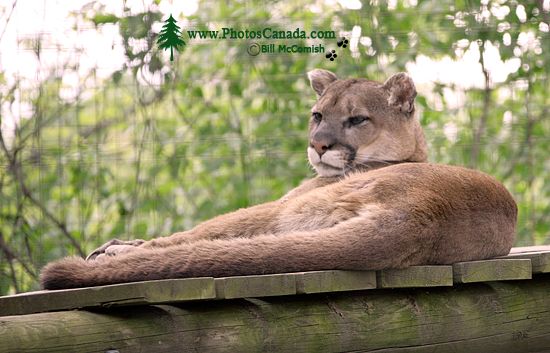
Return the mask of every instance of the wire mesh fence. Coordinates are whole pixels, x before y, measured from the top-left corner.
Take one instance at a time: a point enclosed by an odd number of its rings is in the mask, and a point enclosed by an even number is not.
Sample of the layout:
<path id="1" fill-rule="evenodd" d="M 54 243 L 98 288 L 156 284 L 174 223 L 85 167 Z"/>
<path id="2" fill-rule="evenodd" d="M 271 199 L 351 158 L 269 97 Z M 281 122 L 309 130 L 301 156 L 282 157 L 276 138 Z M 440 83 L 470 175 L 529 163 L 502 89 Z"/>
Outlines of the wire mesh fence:
<path id="1" fill-rule="evenodd" d="M 462 4 L 443 1 L 297 1 L 243 1 L 227 4 L 211 1 L 188 2 L 191 9 L 177 9 L 171 1 L 109 4 L 98 2 L 75 4 L 68 10 L 58 1 L 18 1 L 0 6 L 0 120 L 0 294 L 35 288 L 39 268 L 46 262 L 66 254 L 83 255 L 110 238 L 149 238 L 187 229 L 203 220 L 237 208 L 275 199 L 313 174 L 306 157 L 308 119 L 315 96 L 307 81 L 306 72 L 315 67 L 330 69 L 342 77 L 362 77 L 382 81 L 397 71 L 408 71 L 416 82 L 419 93 L 416 105 L 429 144 L 431 161 L 469 166 L 486 171 L 505 183 L 517 200 L 520 210 L 517 245 L 547 243 L 550 224 L 550 185 L 546 181 L 550 166 L 547 74 L 550 64 L 548 31 L 550 4 L 547 0 L 522 4 L 512 1 L 475 1 Z M 239 30 L 270 28 L 285 31 L 298 29 L 331 31 L 350 40 L 350 48 L 339 48 L 336 40 L 291 39 L 231 40 L 187 38 L 187 30 L 219 30 L 229 27 Z M 155 42 L 161 23 L 169 14 L 166 9 L 174 9 L 187 45 L 169 61 L 169 53 L 158 48 Z M 324 53 L 265 53 L 251 56 L 248 50 L 251 44 L 301 46 L 322 45 L 326 51 L 338 50 L 338 58 L 329 62 Z M 50 20 L 66 16 L 68 28 Z M 30 3 L 39 3 L 39 10 L 29 14 Z M 35 23 L 25 30 L 25 21 Z"/>

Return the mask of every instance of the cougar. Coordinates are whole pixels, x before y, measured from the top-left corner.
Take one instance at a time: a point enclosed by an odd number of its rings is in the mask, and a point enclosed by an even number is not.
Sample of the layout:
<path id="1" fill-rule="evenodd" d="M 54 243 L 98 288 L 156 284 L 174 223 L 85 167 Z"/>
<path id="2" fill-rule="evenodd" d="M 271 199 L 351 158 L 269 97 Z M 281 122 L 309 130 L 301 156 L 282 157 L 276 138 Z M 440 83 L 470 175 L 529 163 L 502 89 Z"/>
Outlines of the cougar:
<path id="1" fill-rule="evenodd" d="M 433 264 L 451 264 L 456 262 L 484 259 L 508 254 L 514 241 L 518 207 L 510 194 L 495 178 L 480 172 L 460 167 L 428 163 L 426 142 L 415 109 L 416 88 L 410 77 L 404 73 L 395 74 L 383 83 L 362 79 L 339 79 L 333 72 L 317 69 L 308 73 L 311 85 L 317 96 L 309 122 L 308 159 L 318 175 L 306 181 L 280 199 L 216 217 L 189 230 L 147 241 L 140 240 L 126 241 L 112 240 L 94 251 L 87 259 L 68 257 L 49 264 L 42 270 L 41 283 L 44 289 L 71 288 L 150 280 L 207 276 L 216 277 L 321 270 L 375 270 Z"/>

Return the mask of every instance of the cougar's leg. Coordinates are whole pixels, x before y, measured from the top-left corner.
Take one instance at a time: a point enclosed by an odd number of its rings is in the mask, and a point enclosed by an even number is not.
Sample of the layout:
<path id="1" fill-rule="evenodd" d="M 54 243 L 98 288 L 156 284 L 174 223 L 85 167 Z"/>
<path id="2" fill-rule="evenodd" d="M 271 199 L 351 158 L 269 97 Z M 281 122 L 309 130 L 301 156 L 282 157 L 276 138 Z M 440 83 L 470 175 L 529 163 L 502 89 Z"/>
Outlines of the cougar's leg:
<path id="1" fill-rule="evenodd" d="M 420 230 L 411 218 L 392 211 L 382 210 L 370 216 L 363 214 L 328 228 L 311 231 L 292 232 L 278 235 L 262 235 L 252 238 L 205 240 L 163 248 L 147 249 L 107 258 L 103 261 L 86 262 L 77 258 L 67 258 L 50 264 L 43 269 L 41 280 L 44 288 L 51 289 L 78 287 L 159 279 L 211 276 L 216 277 L 334 269 L 351 270 L 374 270 L 386 268 L 398 268 L 419 264 L 426 261 L 426 255 L 417 244 L 432 244 L 435 240 L 436 233 L 427 226 Z"/>

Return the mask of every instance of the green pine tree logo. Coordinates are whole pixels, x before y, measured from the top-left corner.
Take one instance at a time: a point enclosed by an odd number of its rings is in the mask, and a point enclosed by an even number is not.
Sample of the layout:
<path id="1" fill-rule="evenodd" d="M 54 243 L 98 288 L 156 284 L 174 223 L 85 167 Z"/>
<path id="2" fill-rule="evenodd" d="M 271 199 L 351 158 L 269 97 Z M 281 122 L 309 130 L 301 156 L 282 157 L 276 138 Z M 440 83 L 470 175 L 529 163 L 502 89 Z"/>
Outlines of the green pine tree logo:
<path id="1" fill-rule="evenodd" d="M 177 24 L 175 20 L 170 13 L 170 16 L 165 22 L 160 33 L 157 42 L 160 48 L 165 50 L 170 49 L 170 61 L 173 61 L 174 57 L 173 52 L 175 48 L 179 52 L 186 44 L 184 40 L 181 37 L 181 33 L 180 28 Z"/>

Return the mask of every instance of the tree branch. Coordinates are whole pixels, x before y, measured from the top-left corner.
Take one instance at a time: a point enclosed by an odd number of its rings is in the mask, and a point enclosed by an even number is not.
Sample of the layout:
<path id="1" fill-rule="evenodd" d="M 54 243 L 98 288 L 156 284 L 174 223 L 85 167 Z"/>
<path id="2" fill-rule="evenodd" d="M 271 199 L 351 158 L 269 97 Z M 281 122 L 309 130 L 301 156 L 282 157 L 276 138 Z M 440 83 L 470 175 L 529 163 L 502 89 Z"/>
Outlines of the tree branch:
<path id="1" fill-rule="evenodd" d="M 481 149 L 481 140 L 486 128 L 487 121 L 489 116 L 489 112 L 491 100 L 491 94 L 492 90 L 490 84 L 491 86 L 490 74 L 487 69 L 485 65 L 485 51 L 484 49 L 486 41 L 483 41 L 483 45 L 480 49 L 480 62 L 482 67 L 482 71 L 484 76 L 484 80 L 485 85 L 483 93 L 483 107 L 482 114 L 480 118 L 479 124 L 475 130 L 474 128 L 474 133 L 469 163 L 470 167 L 476 167 L 478 162 Z"/>
<path id="2" fill-rule="evenodd" d="M 6 20 L 6 24 L 2 31 L 2 32 L 0 35 L 0 40 L 2 39 L 6 31 L 13 14 L 15 8 L 18 0 L 15 0 L 12 5 L 10 12 Z"/>
<path id="3" fill-rule="evenodd" d="M 10 153 L 6 145 L 1 132 L 0 133 L 0 147 L 8 160 L 9 165 L 8 169 L 12 174 L 14 179 L 18 184 L 21 191 L 24 196 L 41 211 L 44 216 L 54 224 L 69 241 L 77 251 L 80 256 L 85 256 L 85 254 L 77 240 L 71 235 L 67 228 L 65 223 L 59 220 L 49 211 L 47 207 L 34 197 L 26 184 L 25 184 L 21 170 L 21 166 L 12 153 Z"/>
<path id="4" fill-rule="evenodd" d="M 14 259 L 18 261 L 27 273 L 32 277 L 36 279 L 38 275 L 18 256 L 17 256 L 15 252 L 6 244 L 3 233 L 0 230 L 0 249 L 4 254 L 9 264 L 12 269 Z M 17 282 L 14 277 L 14 285 L 17 291 Z"/>

